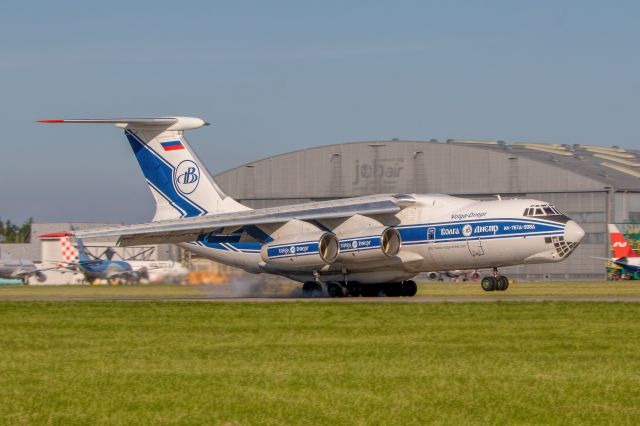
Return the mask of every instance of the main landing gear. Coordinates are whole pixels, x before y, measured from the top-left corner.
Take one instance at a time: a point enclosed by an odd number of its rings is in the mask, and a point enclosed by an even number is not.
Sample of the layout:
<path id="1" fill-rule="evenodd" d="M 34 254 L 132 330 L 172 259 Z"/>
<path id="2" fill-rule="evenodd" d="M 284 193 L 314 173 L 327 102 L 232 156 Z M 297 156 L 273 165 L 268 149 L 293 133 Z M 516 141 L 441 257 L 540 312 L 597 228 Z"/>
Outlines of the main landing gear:
<path id="1" fill-rule="evenodd" d="M 312 281 L 308 281 L 303 284 L 302 291 L 304 297 L 318 297 L 322 296 L 323 292 L 322 284 Z"/>
<path id="2" fill-rule="evenodd" d="M 484 291 L 504 291 L 508 289 L 509 285 L 509 281 L 507 277 L 499 274 L 497 268 L 493 268 L 493 276 L 486 276 L 482 278 L 481 282 L 481 286 Z"/>
<path id="3" fill-rule="evenodd" d="M 328 282 L 324 283 L 312 281 L 305 282 L 302 287 L 303 297 L 319 297 L 325 295 L 332 297 L 344 297 L 348 296 L 355 297 L 359 296 L 368 297 L 413 297 L 417 292 L 417 284 L 411 280 L 406 281 L 377 284 L 360 284 L 357 282 Z M 326 287 L 326 293 L 323 288 Z"/>

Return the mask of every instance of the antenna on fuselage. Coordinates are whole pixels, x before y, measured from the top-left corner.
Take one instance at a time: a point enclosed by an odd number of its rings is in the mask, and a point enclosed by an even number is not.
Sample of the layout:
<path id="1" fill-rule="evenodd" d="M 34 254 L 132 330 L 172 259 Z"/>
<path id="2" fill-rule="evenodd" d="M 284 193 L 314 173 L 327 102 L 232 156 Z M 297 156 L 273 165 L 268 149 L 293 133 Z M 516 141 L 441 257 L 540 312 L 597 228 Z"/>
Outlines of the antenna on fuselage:
<path id="1" fill-rule="evenodd" d="M 502 201 L 502 199 L 500 195 L 498 194 L 493 195 L 496 196 L 499 201 Z"/>

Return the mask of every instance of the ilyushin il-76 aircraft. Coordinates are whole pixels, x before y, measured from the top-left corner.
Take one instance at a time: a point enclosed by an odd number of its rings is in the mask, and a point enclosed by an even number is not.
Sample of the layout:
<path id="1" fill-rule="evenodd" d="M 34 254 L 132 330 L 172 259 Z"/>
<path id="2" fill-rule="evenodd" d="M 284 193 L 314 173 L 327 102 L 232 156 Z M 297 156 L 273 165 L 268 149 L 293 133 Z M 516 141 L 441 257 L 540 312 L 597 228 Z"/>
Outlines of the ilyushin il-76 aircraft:
<path id="1" fill-rule="evenodd" d="M 89 230 L 74 231 L 78 238 L 119 237 L 118 244 L 122 246 L 172 242 L 203 257 L 252 272 L 281 275 L 303 283 L 302 289 L 305 296 L 321 293 L 334 297 L 349 296 L 414 296 L 418 288 L 412 279 L 421 272 L 461 269 L 493 269 L 493 274 L 481 278 L 481 287 L 486 291 L 507 290 L 509 281 L 498 268 L 515 265 L 563 261 L 577 246 L 585 234 L 580 226 L 548 202 L 529 199 L 500 199 L 481 201 L 438 194 L 382 194 L 269 208 L 253 209 L 241 204 L 223 192 L 188 144 L 182 132 L 208 125 L 202 119 L 189 117 L 164 117 L 132 119 L 85 119 L 41 120 L 46 123 L 113 124 L 124 130 L 156 203 L 156 211 L 152 222 Z"/>

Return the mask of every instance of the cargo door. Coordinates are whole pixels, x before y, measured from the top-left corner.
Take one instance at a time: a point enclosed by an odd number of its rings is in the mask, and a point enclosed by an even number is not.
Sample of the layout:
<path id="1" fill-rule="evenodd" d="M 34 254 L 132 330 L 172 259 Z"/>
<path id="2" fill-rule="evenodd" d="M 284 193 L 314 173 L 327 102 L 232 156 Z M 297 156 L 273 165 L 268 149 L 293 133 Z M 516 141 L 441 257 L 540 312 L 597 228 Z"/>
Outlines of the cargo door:
<path id="1" fill-rule="evenodd" d="M 483 248 L 481 236 L 473 236 L 473 229 L 471 225 L 468 224 L 462 227 L 462 233 L 466 238 L 467 246 L 471 255 L 475 257 L 485 255 L 484 246 Z"/>
<path id="2" fill-rule="evenodd" d="M 481 238 L 477 237 L 473 238 L 468 238 L 467 240 L 467 244 L 470 254 L 475 257 L 476 256 L 481 256 L 485 255 L 484 247 L 483 247 Z"/>

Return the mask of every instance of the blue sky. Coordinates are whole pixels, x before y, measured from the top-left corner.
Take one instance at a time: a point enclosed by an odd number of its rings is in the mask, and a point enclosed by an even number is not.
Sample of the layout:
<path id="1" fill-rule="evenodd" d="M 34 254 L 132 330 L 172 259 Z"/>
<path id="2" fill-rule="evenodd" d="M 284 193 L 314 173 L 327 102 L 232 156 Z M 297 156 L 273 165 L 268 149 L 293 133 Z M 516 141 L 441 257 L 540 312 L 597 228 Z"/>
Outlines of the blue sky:
<path id="1" fill-rule="evenodd" d="M 394 137 L 416 139 L 478 138 L 563 143 L 601 144 L 640 148 L 639 96 L 640 92 L 640 59 L 638 52 L 640 9 L 639 2 L 545 1 L 384 1 L 288 1 L 250 2 L 184 1 L 38 2 L 9 0 L 3 4 L 0 20 L 0 117 L 4 134 L 0 192 L 0 217 L 19 221 L 32 215 L 38 221 L 140 222 L 151 219 L 153 202 L 121 131 L 107 126 L 45 126 L 32 122 L 38 118 L 191 115 L 211 121 L 212 126 L 186 135 L 213 174 L 269 155 L 325 144 Z"/>

